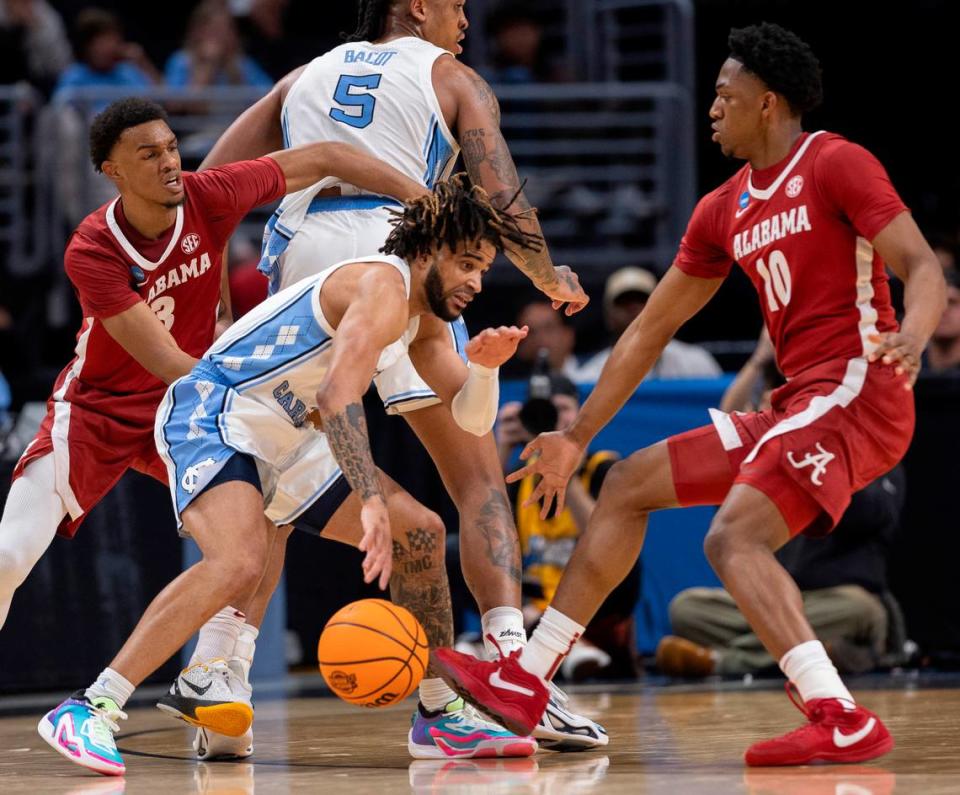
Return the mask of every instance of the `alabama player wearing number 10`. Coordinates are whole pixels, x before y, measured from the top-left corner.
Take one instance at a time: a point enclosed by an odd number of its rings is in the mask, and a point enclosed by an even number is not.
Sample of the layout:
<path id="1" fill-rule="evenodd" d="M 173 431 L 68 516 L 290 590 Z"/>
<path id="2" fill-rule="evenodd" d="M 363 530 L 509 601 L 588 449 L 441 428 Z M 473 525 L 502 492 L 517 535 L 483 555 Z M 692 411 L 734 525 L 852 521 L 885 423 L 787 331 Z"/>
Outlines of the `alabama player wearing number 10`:
<path id="1" fill-rule="evenodd" d="M 115 184 L 121 195 L 87 216 L 72 234 L 64 255 L 64 266 L 84 312 L 74 358 L 56 379 L 42 426 L 19 460 L 0 524 L 0 629 L 4 624 L 14 593 L 57 534 L 72 537 L 87 514 L 130 468 L 148 474 L 167 485 L 167 471 L 154 446 L 154 419 L 168 384 L 188 372 L 213 341 L 224 290 L 221 251 L 243 216 L 252 208 L 304 188 L 329 175 L 362 182 L 367 189 L 404 199 L 421 195 L 425 189 L 386 164 L 343 143 L 318 143 L 194 174 L 182 172 L 176 138 L 161 107 L 146 100 L 134 98 L 116 101 L 94 119 L 89 137 L 92 164 Z"/>
<path id="2" fill-rule="evenodd" d="M 821 101 L 820 65 L 805 42 L 777 25 L 765 24 L 732 31 L 710 112 L 714 140 L 726 156 L 748 161 L 733 177 L 699 201 L 673 264 L 640 315 L 620 338 L 579 416 L 565 431 L 540 435 L 520 456 L 530 463 L 507 480 L 535 474 L 542 478 L 529 500 L 543 499 L 545 513 L 555 498 L 562 509 L 565 487 L 591 439 L 633 392 L 677 330 L 712 297 L 736 261 L 753 282 L 786 384 L 772 394 L 771 409 L 749 414 L 710 412 L 713 424 L 675 436 L 632 455 L 612 468 L 553 600 L 524 651 L 494 666 L 442 648 L 431 661 L 456 690 L 517 734 L 534 726 L 548 696 L 545 685 L 606 596 L 625 577 L 641 550 L 649 511 L 688 505 L 720 505 L 703 544 L 711 565 L 799 696 L 795 701 L 809 722 L 780 738 L 753 743 L 744 757 L 749 766 L 865 761 L 890 751 L 894 740 L 878 716 L 855 702 L 805 618 L 799 590 L 773 554 L 799 532 L 817 536 L 830 532 L 849 504 L 852 493 L 892 468 L 906 452 L 915 425 L 912 388 L 923 351 L 945 306 L 946 289 L 939 263 L 876 158 L 835 133 L 803 131 L 802 116 Z M 885 263 L 905 282 L 905 314 L 899 328 L 890 299 Z"/>

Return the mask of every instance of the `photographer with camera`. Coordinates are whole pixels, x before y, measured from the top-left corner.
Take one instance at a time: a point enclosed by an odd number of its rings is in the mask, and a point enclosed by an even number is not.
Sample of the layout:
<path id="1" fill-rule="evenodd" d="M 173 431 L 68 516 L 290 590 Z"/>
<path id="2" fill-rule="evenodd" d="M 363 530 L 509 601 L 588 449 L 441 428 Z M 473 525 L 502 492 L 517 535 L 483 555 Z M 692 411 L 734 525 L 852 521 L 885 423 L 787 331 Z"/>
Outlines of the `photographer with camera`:
<path id="1" fill-rule="evenodd" d="M 581 533 L 586 526 L 606 474 L 619 457 L 614 451 L 588 450 L 577 473 L 570 481 L 566 506 L 561 513 L 544 520 L 539 518 L 539 506 L 522 507 L 535 485 L 530 477 L 508 487 L 520 539 L 523 571 L 523 611 L 527 630 L 531 631 L 548 605 Z M 636 676 L 633 612 L 639 597 L 639 562 L 628 577 L 611 595 L 561 668 L 560 675 L 569 680 L 579 680 L 594 674 L 617 677 Z M 523 403 L 511 402 L 504 405 L 498 415 L 496 438 L 501 461 L 505 469 L 516 451 L 539 433 L 566 428 L 578 413 L 580 402 L 577 387 L 564 375 L 550 371 L 550 353 L 540 348 L 529 383 L 527 400 Z"/>

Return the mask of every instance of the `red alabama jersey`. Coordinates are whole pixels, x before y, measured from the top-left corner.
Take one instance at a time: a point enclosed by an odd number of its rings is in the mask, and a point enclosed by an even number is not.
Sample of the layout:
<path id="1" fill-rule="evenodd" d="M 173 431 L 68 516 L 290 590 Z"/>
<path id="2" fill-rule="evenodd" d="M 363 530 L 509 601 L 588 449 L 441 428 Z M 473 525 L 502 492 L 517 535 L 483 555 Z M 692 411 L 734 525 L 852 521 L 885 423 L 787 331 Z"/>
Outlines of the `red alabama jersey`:
<path id="1" fill-rule="evenodd" d="M 748 165 L 700 201 L 690 221 L 674 265 L 692 277 L 724 278 L 736 261 L 756 286 L 767 328 L 775 346 L 779 366 L 788 379 L 825 362 L 863 357 L 874 347 L 868 335 L 897 329 L 884 264 L 870 243 L 905 207 L 881 165 L 869 152 L 838 135 L 822 132 L 802 135 L 784 161 L 758 172 Z"/>
<path id="2" fill-rule="evenodd" d="M 220 294 L 222 249 L 240 221 L 252 207 L 278 199 L 285 193 L 285 178 L 273 159 L 265 158 L 183 175 L 185 201 L 177 208 L 175 225 L 156 241 L 142 237 L 125 219 L 119 197 L 91 214 L 73 232 L 65 253 L 65 267 L 82 307 L 84 319 L 77 338 L 76 357 L 58 377 L 52 398 L 152 429 L 156 408 L 167 386 L 140 366 L 107 332 L 101 321 L 126 310 L 142 300 L 148 304 L 184 351 L 199 358 L 212 343 Z"/>

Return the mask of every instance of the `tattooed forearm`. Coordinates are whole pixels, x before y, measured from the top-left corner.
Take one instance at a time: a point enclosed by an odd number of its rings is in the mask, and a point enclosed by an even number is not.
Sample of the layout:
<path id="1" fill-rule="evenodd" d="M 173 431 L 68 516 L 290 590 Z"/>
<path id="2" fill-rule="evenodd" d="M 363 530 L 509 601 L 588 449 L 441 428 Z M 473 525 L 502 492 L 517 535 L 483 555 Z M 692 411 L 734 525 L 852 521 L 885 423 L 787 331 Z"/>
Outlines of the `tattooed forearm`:
<path id="1" fill-rule="evenodd" d="M 520 189 L 520 180 L 502 133 L 497 128 L 476 128 L 465 131 L 461 137 L 461 146 L 465 167 L 472 181 L 486 189 L 494 206 L 505 210 L 510 203 L 509 211 L 516 215 L 524 215 L 520 224 L 526 231 L 542 236 L 542 230 L 530 203 Z M 507 251 L 508 258 L 539 287 L 556 285 L 558 279 L 550 254 L 545 247 L 538 252 L 511 246 Z"/>
<path id="2" fill-rule="evenodd" d="M 405 532 L 406 541 L 394 540 L 394 568 L 390 583 L 391 597 L 394 602 L 407 608 L 419 620 L 427 635 L 431 648 L 453 645 L 453 627 L 452 608 L 448 581 L 443 560 L 444 551 L 436 533 L 428 529 L 414 528 Z"/>
<path id="3" fill-rule="evenodd" d="M 490 489 L 488 498 L 480 508 L 477 524 L 478 533 L 485 543 L 487 559 L 493 566 L 505 570 L 515 582 L 521 582 L 520 553 L 518 536 L 511 508 L 505 494 L 497 489 Z"/>
<path id="4" fill-rule="evenodd" d="M 382 496 L 382 490 L 375 466 L 372 458 L 363 408 L 359 401 L 346 405 L 342 411 L 329 413 L 319 413 L 332 451 L 349 484 L 364 502 L 374 496 Z"/>

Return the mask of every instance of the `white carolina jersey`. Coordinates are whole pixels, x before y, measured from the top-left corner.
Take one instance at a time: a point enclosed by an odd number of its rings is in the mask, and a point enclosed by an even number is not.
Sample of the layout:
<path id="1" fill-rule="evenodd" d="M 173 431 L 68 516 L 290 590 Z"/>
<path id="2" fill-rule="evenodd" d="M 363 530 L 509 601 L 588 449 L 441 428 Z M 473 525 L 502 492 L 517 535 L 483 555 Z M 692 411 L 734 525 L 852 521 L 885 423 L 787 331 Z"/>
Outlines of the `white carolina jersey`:
<path id="1" fill-rule="evenodd" d="M 336 264 L 321 273 L 292 285 L 267 299 L 230 327 L 205 354 L 201 360 L 208 373 L 216 372 L 216 381 L 230 388 L 234 396 L 247 398 L 268 407 L 297 427 L 304 423 L 307 413 L 316 406 L 316 392 L 330 365 L 332 342 L 336 332 L 323 314 L 319 294 L 326 279 L 342 266 L 358 262 L 385 262 L 397 268 L 403 276 L 408 296 L 410 288 L 410 270 L 405 261 L 395 256 L 381 255 Z M 402 337 L 384 349 L 378 361 L 377 372 L 386 368 L 405 355 L 419 328 L 419 317 L 413 317 Z"/>
<path id="2" fill-rule="evenodd" d="M 416 37 L 405 37 L 382 44 L 359 42 L 344 44 L 313 60 L 289 90 L 281 115 L 285 147 L 289 148 L 319 141 L 337 141 L 350 144 L 387 162 L 412 179 L 432 188 L 436 182 L 449 176 L 460 149 L 446 125 L 432 84 L 432 69 L 437 58 L 450 53 Z M 321 189 L 338 185 L 344 197 L 363 194 L 356 187 L 329 177 L 305 190 L 286 197 L 280 207 L 278 226 L 293 234 L 309 210 L 310 202 Z"/>

